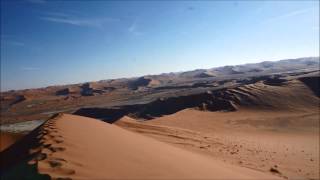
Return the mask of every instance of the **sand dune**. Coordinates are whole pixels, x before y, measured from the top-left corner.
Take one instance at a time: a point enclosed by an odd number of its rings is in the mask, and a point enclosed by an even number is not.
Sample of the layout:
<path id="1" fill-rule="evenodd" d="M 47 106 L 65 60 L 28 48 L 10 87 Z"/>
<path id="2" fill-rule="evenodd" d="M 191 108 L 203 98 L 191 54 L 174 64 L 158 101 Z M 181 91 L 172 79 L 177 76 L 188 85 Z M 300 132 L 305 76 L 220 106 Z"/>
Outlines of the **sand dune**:
<path id="1" fill-rule="evenodd" d="M 294 112 L 303 112 L 310 111 L 317 112 L 319 103 L 319 99 L 309 87 L 302 82 L 296 79 L 288 80 L 268 76 L 251 79 L 252 83 L 243 85 L 237 85 L 227 88 L 223 88 L 215 90 L 181 96 L 176 96 L 165 98 L 159 98 L 151 102 L 119 106 L 115 107 L 86 107 L 78 109 L 73 113 L 78 115 L 101 119 L 113 123 L 123 116 L 128 116 L 140 119 L 154 119 L 162 116 L 169 115 L 188 108 L 192 108 L 204 111 L 228 111 L 230 112 L 242 109 L 246 109 L 264 111 L 285 112 L 283 113 Z"/>
<path id="2" fill-rule="evenodd" d="M 314 108 L 307 112 L 303 112 L 263 111 L 242 109 L 234 112 L 218 112 L 200 111 L 192 109 L 187 109 L 177 113 L 147 121 L 137 121 L 128 117 L 124 117 L 115 123 L 117 125 L 129 130 L 143 134 L 164 142 L 166 142 L 184 149 L 212 156 L 213 158 L 221 160 L 234 165 L 247 167 L 263 171 L 267 173 L 275 173 L 281 176 L 291 179 L 319 179 L 319 114 Z"/>
<path id="3" fill-rule="evenodd" d="M 299 60 L 264 63 L 239 66 L 228 66 L 206 70 L 198 70 L 181 73 L 174 73 L 136 78 L 102 81 L 0 93 L 1 103 L 1 124 L 41 119 L 46 123 L 14 143 L 16 139 L 9 136 L 1 136 L 7 143 L 7 148 L 1 144 L 1 179 L 157 179 L 274 179 L 278 178 L 301 179 L 319 179 L 319 82 L 318 58 L 304 58 Z M 82 116 L 63 114 L 50 119 L 53 114 L 61 112 L 78 114 Z M 90 118 L 96 118 L 114 124 L 110 124 Z"/>
<path id="4" fill-rule="evenodd" d="M 1 132 L 0 139 L 0 152 L 7 148 L 13 144 L 23 136 L 22 134 L 14 133 L 5 132 Z"/>
<path id="5" fill-rule="evenodd" d="M 97 120 L 73 115 L 62 114 L 57 117 L 48 121 L 41 127 L 27 136 L 24 140 L 30 141 L 29 144 L 35 144 L 32 148 L 28 147 L 29 155 L 22 159 L 28 159 L 29 166 L 36 167 L 40 176 L 43 178 L 53 178 L 90 179 L 232 179 L 255 179 L 259 178 L 270 179 L 277 179 L 277 177 L 249 169 L 234 166 L 226 164 L 220 161 L 211 159 L 210 157 L 187 151 L 141 135 L 127 131 L 114 125 L 111 125 Z M 12 164 L 13 161 L 8 160 L 6 161 L 1 161 L 1 169 L 6 169 L 11 176 L 18 163 Z M 12 153 L 16 152 L 19 144 L 19 141 L 16 145 L 2 153 L 8 158 L 12 157 Z M 4 168 L 6 162 L 11 162 L 11 171 L 9 167 Z M 40 174 L 46 174 L 50 176 L 41 176 Z"/>

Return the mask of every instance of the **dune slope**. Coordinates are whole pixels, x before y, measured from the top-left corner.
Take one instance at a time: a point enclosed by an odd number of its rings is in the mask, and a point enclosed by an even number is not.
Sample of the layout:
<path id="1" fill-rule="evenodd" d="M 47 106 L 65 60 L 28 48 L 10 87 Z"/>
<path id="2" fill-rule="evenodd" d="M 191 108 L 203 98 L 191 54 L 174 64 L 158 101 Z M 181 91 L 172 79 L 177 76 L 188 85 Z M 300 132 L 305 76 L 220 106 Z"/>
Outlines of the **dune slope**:
<path id="1" fill-rule="evenodd" d="M 79 116 L 62 114 L 57 117 L 48 121 L 41 127 L 37 129 L 21 141 L 33 141 L 33 146 L 25 146 L 24 148 L 29 151 L 29 156 L 23 158 L 28 160 L 29 165 L 37 168 L 39 175 L 46 174 L 55 179 L 60 178 L 83 179 L 232 179 L 255 179 L 259 178 L 268 179 L 277 179 L 278 177 L 249 169 L 228 165 L 220 161 L 214 160 L 209 157 L 181 149 L 170 145 L 123 129 L 94 119 Z M 6 155 L 16 152 L 18 146 L 14 146 L 5 151 Z M 8 160 L 11 164 L 14 167 L 13 161 Z M 2 163 L 1 168 L 7 164 Z M 48 178 L 48 176 L 42 176 L 42 178 Z"/>
<path id="2" fill-rule="evenodd" d="M 115 124 L 129 130 L 140 133 L 185 149 L 208 155 L 228 163 L 260 170 L 269 173 L 274 173 L 275 168 L 277 174 L 290 179 L 319 179 L 319 114 L 317 111 L 303 112 L 285 112 L 263 111 L 241 110 L 233 112 L 221 112 L 199 111 L 192 109 L 187 109 L 177 113 L 148 121 L 137 121 L 129 117 L 124 117 L 114 123 Z"/>

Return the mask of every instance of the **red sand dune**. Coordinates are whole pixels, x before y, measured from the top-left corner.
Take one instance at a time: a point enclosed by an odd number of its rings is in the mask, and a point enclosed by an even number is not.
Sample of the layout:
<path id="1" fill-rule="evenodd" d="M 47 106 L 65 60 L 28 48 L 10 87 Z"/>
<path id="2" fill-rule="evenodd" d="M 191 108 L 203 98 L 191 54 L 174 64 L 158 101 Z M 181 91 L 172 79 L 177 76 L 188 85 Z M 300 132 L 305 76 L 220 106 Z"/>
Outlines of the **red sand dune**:
<path id="1" fill-rule="evenodd" d="M 278 179 L 278 177 L 249 169 L 226 164 L 220 161 L 212 159 L 211 157 L 178 148 L 142 135 L 128 131 L 116 126 L 99 121 L 95 119 L 72 115 L 63 114 L 46 122 L 42 127 L 37 129 L 38 133 L 38 137 L 28 137 L 30 141 L 35 140 L 39 141 L 39 146 L 28 151 L 31 153 L 37 152 L 37 156 L 32 160 L 28 164 L 35 164 L 40 174 L 47 174 L 52 178 L 93 179 L 236 179 Z"/>
<path id="2" fill-rule="evenodd" d="M 1 132 L 0 137 L 0 152 L 7 148 L 13 144 L 24 135 L 21 134 L 13 133 L 4 132 Z"/>
<path id="3" fill-rule="evenodd" d="M 186 109 L 177 113 L 147 121 L 137 121 L 129 117 L 124 117 L 114 123 L 128 130 L 142 134 L 187 150 L 212 156 L 213 158 L 224 161 L 227 163 L 259 170 L 267 173 L 276 173 L 282 177 L 286 177 L 290 179 L 319 179 L 319 113 L 315 108 L 302 112 L 264 111 L 243 109 L 233 112 L 216 112 L 200 111 L 192 109 Z M 278 172 L 274 172 L 275 168 Z"/>

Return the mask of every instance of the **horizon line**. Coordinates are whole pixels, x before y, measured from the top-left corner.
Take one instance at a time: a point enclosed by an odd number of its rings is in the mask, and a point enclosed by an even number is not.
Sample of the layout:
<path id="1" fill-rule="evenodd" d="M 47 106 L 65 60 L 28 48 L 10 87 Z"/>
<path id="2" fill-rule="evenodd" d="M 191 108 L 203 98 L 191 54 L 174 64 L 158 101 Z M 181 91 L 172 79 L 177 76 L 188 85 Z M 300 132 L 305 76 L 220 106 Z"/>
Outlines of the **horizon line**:
<path id="1" fill-rule="evenodd" d="M 252 63 L 232 64 L 228 64 L 220 66 L 211 67 L 207 68 L 199 68 L 187 70 L 178 71 L 174 72 L 165 72 L 156 74 L 152 74 L 136 75 L 128 77 L 121 77 L 105 79 L 95 80 L 85 81 L 77 82 L 73 82 L 62 84 L 64 83 L 59 84 L 55 84 L 44 86 L 31 88 L 11 89 L 6 90 L 2 91 L 0 85 L 0 93 L 4 93 L 12 91 L 22 91 L 38 89 L 42 89 L 51 87 L 55 87 L 71 85 L 84 84 L 84 83 L 93 82 L 106 81 L 110 80 L 123 79 L 130 79 L 142 77 L 147 76 L 152 76 L 168 74 L 176 74 L 180 73 L 193 71 L 198 70 L 204 70 L 222 67 L 229 66 L 237 66 L 246 65 L 257 64 L 265 62 L 273 62 L 287 60 L 295 60 L 305 58 L 320 58 L 320 56 L 305 56 L 303 57 L 291 58 L 272 60 L 266 60 Z"/>

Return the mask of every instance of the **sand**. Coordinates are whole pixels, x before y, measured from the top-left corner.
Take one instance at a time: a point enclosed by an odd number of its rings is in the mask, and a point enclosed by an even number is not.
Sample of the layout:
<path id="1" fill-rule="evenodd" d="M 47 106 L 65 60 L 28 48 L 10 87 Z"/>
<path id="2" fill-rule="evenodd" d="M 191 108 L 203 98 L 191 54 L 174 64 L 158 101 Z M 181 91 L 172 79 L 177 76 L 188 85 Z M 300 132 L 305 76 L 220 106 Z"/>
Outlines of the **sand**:
<path id="1" fill-rule="evenodd" d="M 0 135 L 0 151 L 3 151 L 4 150 L 13 144 L 18 140 L 23 137 L 23 134 L 15 133 L 5 132 L 1 132 Z"/>
<path id="2" fill-rule="evenodd" d="M 121 90 L 95 96 L 55 96 L 42 97 L 36 101 L 23 101 L 13 105 L 5 115 L 4 124 L 13 121 L 24 121 L 32 119 L 47 119 L 51 113 L 60 112 L 75 112 L 74 109 L 90 106 L 98 106 L 90 111 L 81 115 L 104 119 L 115 124 L 109 124 L 95 119 L 65 114 L 61 114 L 53 118 L 18 141 L 7 148 L 1 152 L 0 173 L 4 179 L 140 179 L 276 179 L 280 178 L 299 179 L 319 179 L 319 98 L 314 85 L 317 78 L 311 81 L 311 86 L 300 81 L 294 76 L 289 81 L 270 78 L 264 78 L 256 82 L 252 79 L 238 81 L 245 84 L 235 87 L 235 81 L 219 82 L 221 86 L 226 87 L 216 91 L 212 86 L 212 91 L 203 91 L 210 82 L 201 87 L 195 88 L 169 86 L 164 90 L 141 87 L 133 91 L 124 84 L 120 83 Z M 99 107 L 117 107 L 114 109 L 99 109 Z M 124 104 L 140 104 L 134 108 Z M 129 116 L 136 118 L 132 120 Z"/>
<path id="3" fill-rule="evenodd" d="M 312 109 L 302 112 L 264 111 L 245 109 L 241 109 L 235 112 L 212 112 L 200 111 L 192 109 L 186 109 L 177 113 L 148 121 L 138 121 L 125 117 L 115 123 L 117 125 L 129 130 L 140 133 L 145 135 L 193 152 L 205 154 L 233 165 L 247 167 L 266 172 L 264 173 L 276 174 L 282 177 L 293 179 L 319 179 L 319 114 L 316 109 Z"/>
<path id="4" fill-rule="evenodd" d="M 30 154 L 37 154 L 34 158 L 27 163 L 30 165 L 36 165 L 37 169 L 40 174 L 47 174 L 54 179 L 60 178 L 83 179 L 236 179 L 277 179 L 279 177 L 246 168 L 234 166 L 201 154 L 185 150 L 151 138 L 128 131 L 116 126 L 94 119 L 72 115 L 62 114 L 57 117 L 46 122 L 42 127 L 37 129 L 38 133 L 37 137 L 27 137 L 29 141 L 36 140 L 39 142 L 39 146 L 28 150 Z"/>

